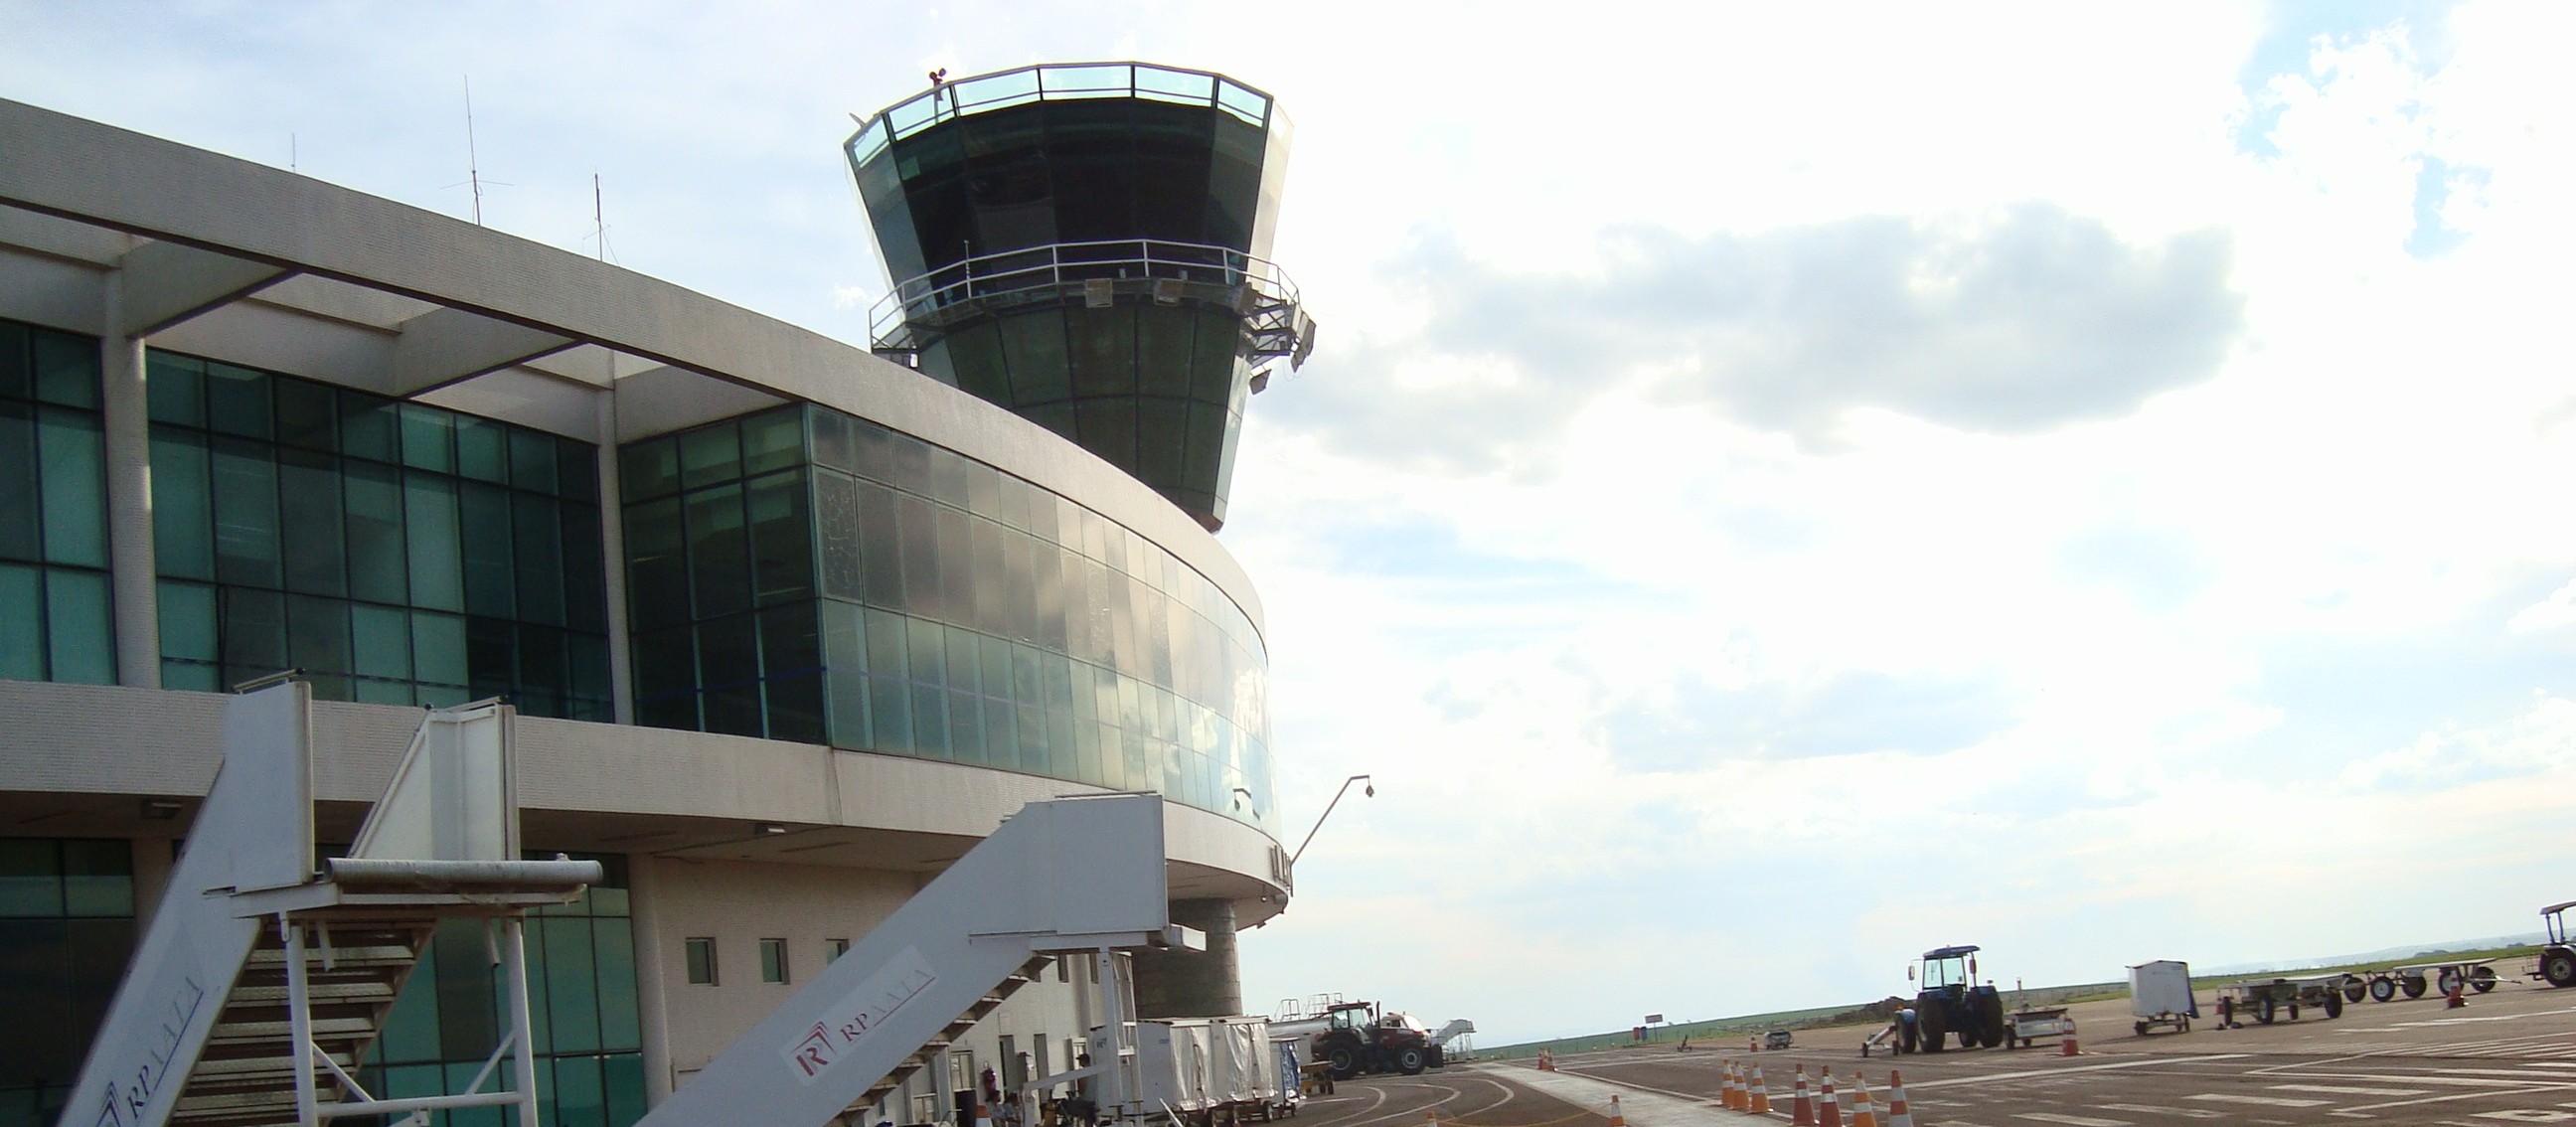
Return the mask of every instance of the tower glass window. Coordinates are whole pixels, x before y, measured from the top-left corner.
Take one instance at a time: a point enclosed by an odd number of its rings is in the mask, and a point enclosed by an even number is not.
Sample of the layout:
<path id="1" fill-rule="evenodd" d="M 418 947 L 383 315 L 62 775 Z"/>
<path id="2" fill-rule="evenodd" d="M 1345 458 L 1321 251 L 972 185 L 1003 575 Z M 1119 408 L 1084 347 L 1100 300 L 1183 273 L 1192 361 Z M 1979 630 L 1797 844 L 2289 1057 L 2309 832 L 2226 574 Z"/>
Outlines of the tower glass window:
<path id="1" fill-rule="evenodd" d="M 529 715 L 608 720 L 610 702 L 595 448 L 538 431 L 271 373 L 155 350 L 147 357 L 154 515 L 164 687 L 211 691 L 285 668 L 303 669 L 320 699 L 440 706 L 503 695 Z"/>

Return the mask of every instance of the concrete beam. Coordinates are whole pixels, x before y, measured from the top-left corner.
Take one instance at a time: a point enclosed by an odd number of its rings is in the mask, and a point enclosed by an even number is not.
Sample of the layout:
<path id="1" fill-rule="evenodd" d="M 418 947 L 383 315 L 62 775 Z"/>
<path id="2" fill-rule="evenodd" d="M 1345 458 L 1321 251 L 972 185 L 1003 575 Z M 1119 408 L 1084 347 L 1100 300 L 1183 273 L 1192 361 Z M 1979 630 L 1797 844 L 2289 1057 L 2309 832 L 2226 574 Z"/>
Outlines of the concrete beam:
<path id="1" fill-rule="evenodd" d="M 118 324 L 110 327 L 114 336 L 143 337 L 237 300 L 291 276 L 295 271 L 270 264 L 206 251 L 176 243 L 156 241 L 138 247 L 117 260 L 121 289 Z"/>
<path id="2" fill-rule="evenodd" d="M 455 308 L 442 308 L 404 321 L 395 342 L 391 394 L 406 398 L 496 370 L 568 349 L 579 343 L 571 338 Z"/>

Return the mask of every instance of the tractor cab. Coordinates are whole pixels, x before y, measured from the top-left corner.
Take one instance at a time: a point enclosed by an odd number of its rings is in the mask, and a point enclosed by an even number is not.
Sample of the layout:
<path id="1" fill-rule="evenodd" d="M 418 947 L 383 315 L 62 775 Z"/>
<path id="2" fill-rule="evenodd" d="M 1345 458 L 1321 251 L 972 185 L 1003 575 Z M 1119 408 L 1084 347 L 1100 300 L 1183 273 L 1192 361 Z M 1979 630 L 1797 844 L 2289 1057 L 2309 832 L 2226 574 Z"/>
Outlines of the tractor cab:
<path id="1" fill-rule="evenodd" d="M 1925 952 L 1922 957 L 1919 979 L 1914 968 L 1908 970 L 1908 979 L 1917 979 L 1920 989 L 1925 992 L 1938 991 L 1956 997 L 1974 986 L 1977 972 L 1975 954 L 1981 948 L 1973 945 L 1940 948 Z"/>
<path id="2" fill-rule="evenodd" d="M 1329 1029 L 1362 1032 L 1376 1023 L 1376 1007 L 1374 1003 L 1360 1002 L 1334 1004 L 1328 1011 Z"/>
<path id="3" fill-rule="evenodd" d="M 2541 910 L 2548 939 L 2539 952 L 2537 974 L 2552 986 L 2560 988 L 2576 987 L 2576 943 L 2572 943 L 2565 914 L 2571 909 L 2576 909 L 2576 900 L 2547 907 Z"/>

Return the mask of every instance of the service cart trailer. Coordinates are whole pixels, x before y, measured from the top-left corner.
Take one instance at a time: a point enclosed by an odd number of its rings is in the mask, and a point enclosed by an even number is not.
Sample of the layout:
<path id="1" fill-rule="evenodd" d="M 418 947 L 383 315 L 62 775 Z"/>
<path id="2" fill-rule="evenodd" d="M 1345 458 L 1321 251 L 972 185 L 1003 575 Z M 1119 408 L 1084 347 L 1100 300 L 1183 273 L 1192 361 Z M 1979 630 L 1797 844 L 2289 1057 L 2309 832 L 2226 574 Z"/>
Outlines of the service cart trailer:
<path id="1" fill-rule="evenodd" d="M 2346 976 L 2338 973 L 2300 978 L 2276 978 L 2266 982 L 2245 982 L 2222 988 L 2219 1003 L 2223 1028 L 2241 1027 L 2243 1017 L 2250 1016 L 2259 1024 L 2272 1024 L 2283 1009 L 2291 1020 L 2298 1020 L 2300 1006 L 2322 1009 L 2329 1019 L 2339 1017 L 2344 1007 Z"/>
<path id="2" fill-rule="evenodd" d="M 2061 1040 L 2074 1032 L 2074 1023 L 2067 1016 L 2067 1007 L 2018 1009 L 2007 1015 L 2003 1041 L 2004 1047 L 2011 1049 L 2031 1046 L 2035 1038 L 2054 1037 Z"/>
<path id="3" fill-rule="evenodd" d="M 2365 995 L 2375 1002 L 2391 1001 L 2401 992 L 2409 999 L 2421 998 L 2428 990 L 2446 996 L 2456 987 L 2483 993 L 2493 990 L 2500 977 L 2489 959 L 2459 962 L 2409 964 L 2348 976 L 2343 991 L 2347 1001 L 2359 1001 Z"/>
<path id="4" fill-rule="evenodd" d="M 2191 1019 L 2199 1016 L 2187 962 L 2173 960 L 2159 960 L 2128 967 L 2135 1034 L 2144 1037 L 2152 1027 L 2165 1026 L 2177 1032 L 2189 1032 Z"/>

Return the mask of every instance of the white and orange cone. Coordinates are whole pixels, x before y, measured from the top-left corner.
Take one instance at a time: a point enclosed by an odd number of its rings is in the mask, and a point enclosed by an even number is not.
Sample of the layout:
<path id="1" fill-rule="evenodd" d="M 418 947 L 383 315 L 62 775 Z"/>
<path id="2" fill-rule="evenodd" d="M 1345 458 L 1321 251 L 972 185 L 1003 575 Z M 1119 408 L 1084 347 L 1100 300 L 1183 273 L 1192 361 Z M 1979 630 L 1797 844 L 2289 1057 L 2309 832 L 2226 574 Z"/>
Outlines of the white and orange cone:
<path id="1" fill-rule="evenodd" d="M 1628 1127 L 1621 1107 L 1619 1095 L 1614 1093 L 1611 1098 L 1611 1108 L 1608 1121 L 1608 1127 Z"/>
<path id="2" fill-rule="evenodd" d="M 1856 1072 L 1854 1076 L 1855 1103 L 1848 1127 L 1879 1127 L 1872 1095 L 1863 1076 Z"/>
<path id="3" fill-rule="evenodd" d="M 1756 1062 L 1752 1067 L 1751 1085 L 1749 1096 L 1749 1106 L 1745 1109 L 1755 1114 L 1767 1115 L 1773 1112 L 1760 1064 Z"/>
<path id="4" fill-rule="evenodd" d="M 1731 1110 L 1741 1110 L 1741 1092 L 1737 1070 L 1736 1062 L 1729 1060 L 1723 1065 L 1720 1105 L 1724 1108 Z"/>
<path id="5" fill-rule="evenodd" d="M 1886 1127 L 1915 1127 L 1899 1070 L 1891 1070 L 1889 1085 L 1890 1091 L 1889 1099 L 1890 1109 Z"/>
<path id="6" fill-rule="evenodd" d="M 1813 1103 L 1803 1065 L 1798 1065 L 1794 1080 L 1792 1118 L 1792 1127 L 1818 1127 Z"/>
<path id="7" fill-rule="evenodd" d="M 1842 1127 L 1842 1119 L 1835 1084 L 1827 1066 L 1822 1072 L 1818 1117 L 1819 1127 Z"/>
<path id="8" fill-rule="evenodd" d="M 2066 1029 L 2061 1041 L 2061 1057 L 2071 1057 L 2080 1055 L 2076 1026 L 2073 1019 L 2069 1018 L 2066 1021 Z"/>

